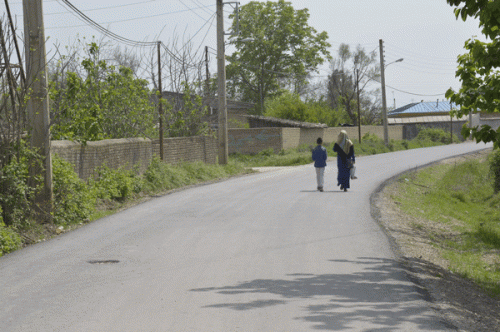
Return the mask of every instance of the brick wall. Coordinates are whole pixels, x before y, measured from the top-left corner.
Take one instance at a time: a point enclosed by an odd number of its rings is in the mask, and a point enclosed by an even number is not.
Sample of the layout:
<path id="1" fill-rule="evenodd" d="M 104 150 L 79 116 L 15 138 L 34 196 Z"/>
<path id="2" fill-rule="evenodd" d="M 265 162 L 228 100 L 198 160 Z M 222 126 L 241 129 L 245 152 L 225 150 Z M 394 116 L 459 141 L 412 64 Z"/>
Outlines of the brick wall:
<path id="1" fill-rule="evenodd" d="M 299 128 L 282 128 L 282 148 L 285 149 L 289 149 L 298 147 L 299 145 L 300 140 L 301 136 L 301 129 Z"/>
<path id="2" fill-rule="evenodd" d="M 336 142 L 338 135 L 342 129 L 347 132 L 349 139 L 358 139 L 359 137 L 358 127 L 333 127 L 331 128 L 326 128 L 324 132 L 323 140 L 327 143 Z M 383 126 L 361 126 L 361 135 L 362 137 L 367 133 L 373 134 L 383 139 L 384 135 Z M 392 126 L 388 126 L 388 135 L 389 139 L 399 140 L 403 140 L 403 126 L 399 125 Z"/>
<path id="3" fill-rule="evenodd" d="M 250 129 L 228 129 L 228 149 L 230 154 L 237 152 L 244 154 L 255 154 L 267 148 L 273 148 L 275 153 L 279 152 L 283 146 L 282 133 L 284 128 L 254 128 Z"/>
<path id="4" fill-rule="evenodd" d="M 351 139 L 358 139 L 358 127 L 309 128 L 287 128 L 270 127 L 266 128 L 236 129 L 228 129 L 228 141 L 229 153 L 255 154 L 270 147 L 277 153 L 282 149 L 296 148 L 302 144 L 314 146 L 318 137 L 322 137 L 325 143 L 335 142 L 340 131 L 345 129 Z M 368 133 L 374 134 L 381 138 L 384 137 L 383 130 L 383 126 L 361 126 L 361 132 L 362 136 Z M 388 127 L 389 139 L 399 140 L 403 139 L 403 126 L 396 125 Z"/>
<path id="5" fill-rule="evenodd" d="M 317 138 L 321 137 L 322 139 L 324 136 L 324 134 L 328 128 L 301 128 L 300 132 L 300 136 L 299 145 L 310 145 L 315 146 Z"/>
<path id="6" fill-rule="evenodd" d="M 149 164 L 154 154 L 159 155 L 159 140 L 153 141 L 148 139 L 136 138 L 130 138 L 128 139 L 112 139 L 93 142 L 89 142 L 85 145 L 76 142 L 66 141 L 51 141 L 51 153 L 56 154 L 73 165 L 76 173 L 83 179 L 90 178 L 96 168 L 105 164 L 112 169 L 116 169 L 120 167 L 127 169 L 131 169 L 137 164 L 140 172 L 144 172 Z M 177 163 L 181 161 L 202 161 L 213 164 L 216 162 L 217 149 L 216 138 L 202 136 L 198 137 L 170 138 L 164 139 L 164 158 L 167 163 Z"/>
<path id="7" fill-rule="evenodd" d="M 168 163 L 175 164 L 184 161 L 188 162 L 203 161 L 210 164 L 216 164 L 217 149 L 216 138 L 208 136 L 196 136 L 194 137 L 188 137 L 168 138 L 164 139 L 163 145 L 164 155 L 164 161 Z M 153 154 L 160 155 L 160 147 L 159 140 L 154 140 L 152 143 L 152 148 Z"/>

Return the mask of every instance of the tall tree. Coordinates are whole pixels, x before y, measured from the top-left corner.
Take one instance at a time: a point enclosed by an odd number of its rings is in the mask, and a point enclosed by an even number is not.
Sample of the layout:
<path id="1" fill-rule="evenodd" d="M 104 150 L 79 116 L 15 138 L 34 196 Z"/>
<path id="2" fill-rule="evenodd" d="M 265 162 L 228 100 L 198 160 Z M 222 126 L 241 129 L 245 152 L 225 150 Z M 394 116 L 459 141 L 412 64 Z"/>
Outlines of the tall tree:
<path id="1" fill-rule="evenodd" d="M 236 51 L 231 55 L 227 57 L 229 63 L 227 67 L 228 89 L 229 94 L 242 100 L 256 102 L 259 112 L 262 113 L 265 99 L 277 95 L 285 87 L 293 86 L 296 93 L 303 88 L 308 74 L 315 71 L 319 65 L 323 63 L 325 59 L 330 57 L 327 48 L 331 45 L 327 42 L 328 36 L 326 32 L 319 33 L 312 27 L 308 25 L 309 14 L 307 9 L 295 10 L 290 3 L 283 0 L 269 1 L 265 3 L 253 1 L 241 7 L 239 15 L 239 34 L 230 41 L 235 45 Z M 232 27 L 233 31 L 237 31 L 237 23 L 234 19 Z M 254 38 L 252 42 L 243 42 L 248 38 Z"/>
<path id="2" fill-rule="evenodd" d="M 358 124 L 357 107 L 357 96 L 356 85 L 359 85 L 360 97 L 360 107 L 362 115 L 362 122 L 367 123 L 373 123 L 376 117 L 373 113 L 377 113 L 378 103 L 376 97 L 378 90 L 368 90 L 369 83 L 380 76 L 380 69 L 377 63 L 377 55 L 375 51 L 368 53 L 359 45 L 353 53 L 348 44 L 341 44 L 338 53 L 338 58 L 331 60 L 331 73 L 328 78 L 327 85 L 327 89 L 328 99 L 333 109 L 344 109 L 347 113 L 352 123 Z M 359 76 L 356 72 L 359 71 Z"/>
<path id="3" fill-rule="evenodd" d="M 461 17 L 465 21 L 468 17 L 479 18 L 479 26 L 482 27 L 482 32 L 491 42 L 482 42 L 474 38 L 468 39 L 465 43 L 465 49 L 469 52 L 458 57 L 458 67 L 456 73 L 462 84 L 458 92 L 451 89 L 446 92 L 446 97 L 460 106 L 460 110 L 456 111 L 457 116 L 468 115 L 470 110 L 473 114 L 477 111 L 500 112 L 500 57 L 497 56 L 500 52 L 500 0 L 447 0 L 448 4 L 457 7 L 454 11 L 457 18 Z M 500 147 L 500 128 L 496 130 L 484 124 L 482 127 L 466 128 L 462 130 L 463 137 L 467 137 L 471 134 L 477 141 L 488 142 L 494 142 L 495 147 Z"/>

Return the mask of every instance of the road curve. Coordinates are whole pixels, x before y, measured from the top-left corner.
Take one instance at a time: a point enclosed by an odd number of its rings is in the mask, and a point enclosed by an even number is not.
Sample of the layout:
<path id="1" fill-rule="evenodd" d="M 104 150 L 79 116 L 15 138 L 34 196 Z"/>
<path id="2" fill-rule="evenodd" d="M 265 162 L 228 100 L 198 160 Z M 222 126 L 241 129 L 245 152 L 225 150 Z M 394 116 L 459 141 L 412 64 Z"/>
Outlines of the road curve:
<path id="1" fill-rule="evenodd" d="M 454 331 L 429 306 L 424 291 L 410 281 L 391 250 L 389 241 L 370 214 L 370 195 L 386 180 L 404 171 L 442 159 L 487 148 L 492 145 L 464 143 L 452 145 L 391 153 L 357 158 L 358 180 L 352 181 L 350 192 L 340 192 L 336 186 L 336 161 L 329 161 L 325 175 L 325 193 L 315 192 L 315 174 L 312 165 L 296 167 L 233 178 L 226 181 L 192 188 L 154 199 L 43 243 L 37 244 L 0 258 L 0 331 L 288 331 Z"/>

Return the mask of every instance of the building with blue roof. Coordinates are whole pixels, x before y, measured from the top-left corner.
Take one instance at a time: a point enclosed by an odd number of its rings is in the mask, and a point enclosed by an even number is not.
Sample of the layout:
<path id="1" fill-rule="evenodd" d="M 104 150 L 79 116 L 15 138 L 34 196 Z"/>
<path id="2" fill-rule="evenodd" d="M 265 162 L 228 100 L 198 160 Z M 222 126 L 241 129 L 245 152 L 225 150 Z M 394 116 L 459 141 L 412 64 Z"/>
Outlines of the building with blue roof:
<path id="1" fill-rule="evenodd" d="M 388 112 L 388 125 L 403 125 L 403 139 L 412 139 L 417 136 L 419 131 L 424 128 L 439 128 L 447 131 L 451 131 L 460 138 L 463 139 L 460 133 L 463 125 L 469 120 L 467 116 L 459 119 L 450 117 L 450 110 L 461 108 L 457 105 L 444 100 L 442 101 L 437 100 L 433 102 L 426 102 L 412 103 Z"/>
<path id="2" fill-rule="evenodd" d="M 438 116 L 449 115 L 450 109 L 460 109 L 460 107 L 454 103 L 450 103 L 449 101 L 440 101 L 438 100 L 434 102 L 428 102 L 412 103 L 389 112 L 388 113 L 389 118 L 413 117 L 426 116 Z"/>

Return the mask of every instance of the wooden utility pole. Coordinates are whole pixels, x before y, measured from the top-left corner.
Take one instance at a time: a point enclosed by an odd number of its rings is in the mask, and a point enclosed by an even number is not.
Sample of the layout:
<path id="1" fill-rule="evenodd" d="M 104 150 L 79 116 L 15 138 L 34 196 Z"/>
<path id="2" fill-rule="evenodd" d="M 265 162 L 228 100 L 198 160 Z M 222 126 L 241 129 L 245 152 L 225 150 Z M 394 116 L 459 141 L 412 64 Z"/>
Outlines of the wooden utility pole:
<path id="1" fill-rule="evenodd" d="M 159 93 L 158 97 L 159 109 L 159 130 L 160 160 L 164 161 L 164 145 L 163 138 L 164 134 L 163 129 L 163 119 L 162 96 L 162 89 L 161 66 L 161 55 L 160 51 L 161 43 L 159 40 L 157 44 L 158 62 L 158 85 Z"/>
<path id="2" fill-rule="evenodd" d="M 384 138 L 384 143 L 387 147 L 388 145 L 388 130 L 387 109 L 386 99 L 385 82 L 385 68 L 384 61 L 383 40 L 381 39 L 379 40 L 380 56 L 380 61 L 381 77 L 382 97 L 383 111 L 382 109 L 383 116 Z"/>
<path id="3" fill-rule="evenodd" d="M 227 122 L 226 89 L 225 55 L 224 34 L 223 0 L 217 0 L 217 5 L 216 9 L 217 15 L 217 49 L 218 71 L 218 160 L 219 164 L 223 165 L 227 164 L 228 160 Z"/>
<path id="4" fill-rule="evenodd" d="M 36 178 L 41 175 L 43 179 L 43 186 L 41 190 L 35 194 L 34 200 L 39 220 L 44 221 L 51 221 L 50 212 L 52 212 L 53 195 L 52 188 L 52 169 L 50 149 L 50 124 L 46 59 L 45 40 L 43 18 L 42 0 L 23 0 L 24 26 L 26 61 L 26 84 L 25 88 L 30 91 L 27 106 L 29 121 L 29 128 L 31 139 L 31 146 L 35 150 L 42 156 L 42 164 L 33 161 L 30 166 L 30 185 L 35 187 L 36 183 Z"/>

